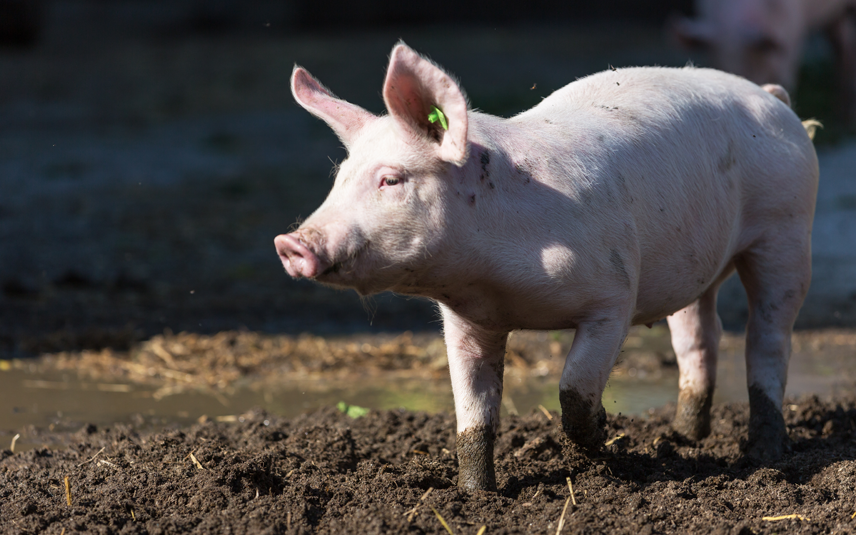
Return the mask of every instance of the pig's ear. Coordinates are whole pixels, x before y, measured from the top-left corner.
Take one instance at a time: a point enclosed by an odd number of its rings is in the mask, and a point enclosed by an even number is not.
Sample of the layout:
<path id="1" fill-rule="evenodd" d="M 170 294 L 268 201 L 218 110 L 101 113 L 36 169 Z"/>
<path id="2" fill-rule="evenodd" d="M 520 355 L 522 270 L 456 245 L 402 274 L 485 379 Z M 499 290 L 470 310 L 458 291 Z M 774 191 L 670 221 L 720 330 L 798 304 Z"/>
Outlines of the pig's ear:
<path id="1" fill-rule="evenodd" d="M 348 149 L 362 128 L 377 117 L 360 107 L 337 98 L 306 71 L 303 67 L 295 66 L 291 79 L 291 87 L 294 98 L 305 109 L 328 124 L 342 141 Z"/>
<path id="2" fill-rule="evenodd" d="M 467 102 L 462 91 L 451 76 L 401 42 L 393 49 L 383 89 L 383 96 L 388 110 L 404 134 L 427 137 L 437 143 L 438 156 L 443 160 L 461 167 L 467 160 Z M 428 118 L 433 113 L 434 123 Z M 435 107 L 441 111 L 438 118 Z"/>
<path id="3" fill-rule="evenodd" d="M 710 44 L 714 37 L 715 32 L 711 24 L 702 20 L 695 20 L 684 17 L 674 17 L 669 20 L 668 27 L 673 38 L 682 46 L 688 49 L 701 49 L 706 47 Z"/>

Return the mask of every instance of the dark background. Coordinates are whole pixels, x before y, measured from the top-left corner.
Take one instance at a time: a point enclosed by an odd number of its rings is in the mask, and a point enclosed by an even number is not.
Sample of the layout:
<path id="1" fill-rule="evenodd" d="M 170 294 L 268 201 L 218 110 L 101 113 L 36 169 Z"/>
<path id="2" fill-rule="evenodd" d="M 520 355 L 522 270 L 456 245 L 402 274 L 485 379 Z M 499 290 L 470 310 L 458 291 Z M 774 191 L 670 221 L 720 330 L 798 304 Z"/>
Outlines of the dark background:
<path id="1" fill-rule="evenodd" d="M 0 359 L 70 349 L 125 346 L 166 330 L 208 332 L 237 329 L 290 333 L 329 333 L 440 328 L 431 303 L 386 295 L 360 300 L 357 295 L 287 278 L 271 241 L 322 202 L 331 184 L 330 167 L 347 156 L 326 126 L 292 103 L 288 81 L 294 62 L 304 66 L 340 96 L 375 112 L 383 112 L 380 90 L 389 51 L 400 38 L 458 76 L 474 107 L 503 116 L 517 114 L 574 79 L 616 65 L 683 65 L 689 60 L 705 62 L 672 44 L 664 27 L 670 15 L 692 12 L 688 0 L 500 3 L 483 1 L 414 3 L 388 0 L 313 2 L 203 0 L 0 0 Z M 854 316 L 851 296 L 841 296 L 838 319 L 820 310 L 802 315 L 801 326 L 849 324 Z M 726 325 L 739 330 L 745 320 L 745 306 L 727 299 L 721 310 Z M 826 97 L 807 82 L 796 100 L 825 113 Z"/>

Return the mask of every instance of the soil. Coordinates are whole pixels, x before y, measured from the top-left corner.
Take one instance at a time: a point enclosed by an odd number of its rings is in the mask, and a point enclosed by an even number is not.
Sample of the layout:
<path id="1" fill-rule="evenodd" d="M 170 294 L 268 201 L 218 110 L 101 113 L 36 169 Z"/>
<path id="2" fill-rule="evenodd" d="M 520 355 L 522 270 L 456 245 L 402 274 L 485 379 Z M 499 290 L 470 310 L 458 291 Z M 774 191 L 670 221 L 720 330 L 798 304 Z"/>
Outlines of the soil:
<path id="1" fill-rule="evenodd" d="M 0 516 L 3 533 L 348 533 L 445 533 L 444 520 L 453 533 L 513 533 L 555 533 L 564 517 L 563 533 L 840 533 L 856 531 L 856 395 L 830 400 L 808 397 L 790 401 L 784 410 L 792 448 L 781 461 L 764 465 L 741 456 L 739 444 L 747 435 L 748 409 L 744 403 L 714 407 L 712 435 L 697 443 L 684 442 L 669 431 L 674 405 L 659 409 L 642 418 L 609 415 L 607 422 L 609 442 L 599 457 L 568 462 L 563 458 L 557 414 L 540 412 L 504 418 L 496 446 L 498 493 L 458 491 L 453 415 L 380 410 L 354 420 L 332 407 L 290 420 L 251 411 L 232 422 L 202 421 L 188 428 L 149 432 L 131 424 L 99 429 L 90 425 L 60 438 L 68 446 L 58 450 L 39 448 L 20 453 L 0 452 Z M 46 440 L 55 439 L 54 433 L 34 430 Z M 575 503 L 569 504 L 569 476 Z M 780 520 L 764 519 L 792 515 Z"/>

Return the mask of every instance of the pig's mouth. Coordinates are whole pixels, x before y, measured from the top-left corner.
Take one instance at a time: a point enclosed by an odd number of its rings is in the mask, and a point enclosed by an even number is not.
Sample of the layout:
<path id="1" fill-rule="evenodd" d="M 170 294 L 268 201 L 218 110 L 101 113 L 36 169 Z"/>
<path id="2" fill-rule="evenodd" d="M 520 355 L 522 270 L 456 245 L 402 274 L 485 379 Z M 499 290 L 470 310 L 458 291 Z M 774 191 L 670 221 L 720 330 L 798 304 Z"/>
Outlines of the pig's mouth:
<path id="1" fill-rule="evenodd" d="M 353 275 L 358 260 L 361 255 L 367 251 L 370 245 L 370 241 L 366 240 L 361 246 L 348 255 L 345 259 L 334 262 L 318 276 L 319 281 L 326 277 L 332 275 Z"/>

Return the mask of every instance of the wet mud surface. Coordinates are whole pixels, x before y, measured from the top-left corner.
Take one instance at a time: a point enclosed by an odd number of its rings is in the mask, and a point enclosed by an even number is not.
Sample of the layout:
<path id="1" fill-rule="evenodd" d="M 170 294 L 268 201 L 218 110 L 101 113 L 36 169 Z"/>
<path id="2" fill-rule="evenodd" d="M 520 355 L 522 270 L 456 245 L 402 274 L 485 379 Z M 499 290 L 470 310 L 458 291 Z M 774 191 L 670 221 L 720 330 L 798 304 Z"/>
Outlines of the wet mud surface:
<path id="1" fill-rule="evenodd" d="M 381 410 L 353 420 L 333 407 L 290 420 L 253 411 L 232 422 L 203 421 L 192 426 L 150 433 L 129 425 L 100 428 L 87 426 L 61 437 L 68 447 L 0 453 L 0 515 L 5 533 L 185 533 L 445 533 L 440 516 L 454 533 L 477 533 L 483 525 L 488 533 L 555 533 L 564 514 L 563 533 L 846 533 L 856 528 L 856 395 L 825 401 L 813 396 L 788 401 L 784 411 L 792 447 L 780 462 L 762 464 L 742 457 L 738 444 L 747 437 L 748 407 L 744 404 L 714 406 L 712 435 L 697 443 L 683 442 L 669 431 L 674 405 L 661 408 L 644 417 L 607 416 L 608 445 L 598 457 L 568 461 L 563 458 L 558 414 L 533 413 L 503 418 L 496 444 L 498 493 L 458 491 L 453 415 Z M 54 433 L 42 431 L 40 437 L 49 441 Z M 567 480 L 573 484 L 573 502 Z"/>

